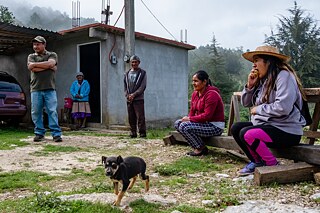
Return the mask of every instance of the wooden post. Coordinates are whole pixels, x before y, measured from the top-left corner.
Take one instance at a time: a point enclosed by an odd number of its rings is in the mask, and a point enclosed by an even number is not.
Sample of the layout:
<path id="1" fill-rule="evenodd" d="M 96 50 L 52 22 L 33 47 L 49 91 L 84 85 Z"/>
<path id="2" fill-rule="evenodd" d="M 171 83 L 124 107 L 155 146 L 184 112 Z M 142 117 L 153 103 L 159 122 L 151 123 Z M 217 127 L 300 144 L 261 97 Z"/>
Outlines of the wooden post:
<path id="1" fill-rule="evenodd" d="M 315 107 L 312 118 L 313 122 L 310 126 L 310 131 L 317 132 L 318 124 L 319 126 L 320 114 L 320 104 L 318 101 L 315 105 Z M 315 137 L 318 137 L 316 136 L 312 138 L 309 138 L 309 144 L 312 144 L 313 145 L 315 141 Z"/>
<path id="2" fill-rule="evenodd" d="M 314 178 L 317 185 L 320 185 L 320 173 L 319 172 L 315 174 L 314 173 Z"/>
<path id="3" fill-rule="evenodd" d="M 240 120 L 240 114 L 239 103 L 239 99 L 241 95 L 239 92 L 236 92 L 232 95 L 231 99 L 229 115 L 227 131 L 227 135 L 230 136 L 231 136 L 231 127 L 234 122 L 239 122 Z"/>
<path id="4" fill-rule="evenodd" d="M 165 145 L 173 145 L 177 143 L 177 142 L 174 137 L 173 135 L 169 135 L 163 138 L 163 140 Z"/>

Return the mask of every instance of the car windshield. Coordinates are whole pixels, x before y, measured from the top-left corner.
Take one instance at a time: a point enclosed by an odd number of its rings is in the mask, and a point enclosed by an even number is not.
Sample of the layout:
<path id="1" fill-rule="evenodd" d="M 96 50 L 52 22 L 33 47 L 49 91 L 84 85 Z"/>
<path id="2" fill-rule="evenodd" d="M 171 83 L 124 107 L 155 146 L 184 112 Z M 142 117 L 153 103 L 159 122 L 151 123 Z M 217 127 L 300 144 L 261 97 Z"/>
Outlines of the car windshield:
<path id="1" fill-rule="evenodd" d="M 0 91 L 11 92 L 22 92 L 20 86 L 14 83 L 4 82 L 5 81 L 0 81 Z"/>

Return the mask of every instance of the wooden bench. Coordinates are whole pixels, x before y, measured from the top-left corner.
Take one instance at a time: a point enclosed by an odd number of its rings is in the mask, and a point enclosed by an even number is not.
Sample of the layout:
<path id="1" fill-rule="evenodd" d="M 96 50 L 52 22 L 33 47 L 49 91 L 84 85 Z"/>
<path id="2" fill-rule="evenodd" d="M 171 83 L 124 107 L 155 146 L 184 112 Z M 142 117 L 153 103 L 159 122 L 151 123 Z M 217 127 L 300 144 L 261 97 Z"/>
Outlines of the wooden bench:
<path id="1" fill-rule="evenodd" d="M 289 147 L 285 149 L 270 149 L 275 156 L 280 158 L 284 158 L 296 161 L 300 161 L 305 162 L 319 166 L 320 166 L 320 145 L 301 144 L 293 147 Z M 209 146 L 227 149 L 230 150 L 241 150 L 240 148 L 232 136 L 214 136 L 216 137 L 204 138 L 205 144 Z M 169 139 L 164 137 L 165 145 L 183 144 L 187 145 L 187 141 L 185 139 L 181 134 L 176 131 L 172 131 L 170 134 Z"/>
<path id="2" fill-rule="evenodd" d="M 288 167 L 285 166 L 276 168 L 268 167 L 258 168 L 255 173 L 255 182 L 259 185 L 265 184 L 269 181 L 279 180 L 279 183 L 307 180 L 305 178 L 309 180 L 312 176 L 311 173 L 320 171 L 320 145 L 314 145 L 315 139 L 320 138 L 320 134 L 317 130 L 320 118 L 320 88 L 304 88 L 307 97 L 308 103 L 315 103 L 315 106 L 312 115 L 313 122 L 308 129 L 304 130 L 304 134 L 307 138 L 307 143 L 284 149 L 270 149 L 276 157 L 289 159 L 298 162 L 307 162 L 303 164 L 295 164 Z M 240 150 L 240 148 L 234 140 L 230 130 L 233 123 L 240 121 L 240 116 L 239 103 L 241 95 L 241 92 L 234 92 L 231 98 L 228 124 L 227 131 L 227 135 L 204 138 L 205 145 L 232 150 Z M 181 144 L 187 144 L 187 142 L 183 136 L 175 130 L 168 136 L 163 139 L 166 145 Z M 282 175 L 299 171 L 300 175 L 296 175 L 294 179 L 287 178 L 279 179 Z M 301 176 L 301 172 L 309 173 Z"/>

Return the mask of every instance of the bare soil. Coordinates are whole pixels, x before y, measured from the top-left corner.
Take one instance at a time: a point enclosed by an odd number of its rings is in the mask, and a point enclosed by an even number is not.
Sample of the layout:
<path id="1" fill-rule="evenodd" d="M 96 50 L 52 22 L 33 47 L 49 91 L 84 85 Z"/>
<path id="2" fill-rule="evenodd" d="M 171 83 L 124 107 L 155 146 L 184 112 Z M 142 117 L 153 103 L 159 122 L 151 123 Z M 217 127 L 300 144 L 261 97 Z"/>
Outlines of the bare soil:
<path id="1" fill-rule="evenodd" d="M 231 179 L 235 179 L 234 184 L 243 184 L 243 186 L 251 185 L 254 189 L 254 194 L 248 194 L 244 192 L 236 195 L 238 200 L 256 200 L 277 201 L 283 204 L 294 204 L 304 207 L 319 207 L 320 204 L 310 199 L 310 196 L 320 192 L 320 186 L 306 187 L 305 191 L 301 190 L 301 186 L 293 184 L 283 185 L 279 187 L 258 187 L 254 186 L 252 179 L 236 181 L 237 177 L 237 170 L 245 164 L 235 160 L 234 168 L 224 170 L 222 175 L 214 171 L 205 173 L 194 174 L 190 175 L 186 174 L 186 177 L 190 180 L 190 184 L 200 184 L 196 191 L 190 191 L 190 186 L 185 184 L 174 188 L 164 185 L 157 184 L 153 186 L 152 181 L 159 183 L 170 178 L 159 175 L 154 172 L 155 166 L 173 162 L 184 155 L 190 148 L 185 146 L 165 146 L 162 140 L 158 139 L 136 139 L 112 137 L 82 136 L 63 136 L 63 143 L 54 143 L 51 137 L 47 136 L 45 141 L 37 143 L 33 142 L 33 135 L 23 140 L 31 144 L 24 147 L 17 147 L 12 150 L 0 150 L 0 170 L 3 172 L 27 170 L 44 172 L 54 176 L 67 175 L 74 169 L 82 169 L 89 172 L 101 166 L 101 156 L 117 155 L 128 156 L 134 155 L 143 157 L 147 164 L 147 171 L 151 178 L 151 187 L 149 193 L 167 198 L 176 199 L 178 203 L 202 207 L 203 194 L 206 190 L 203 184 L 214 184 L 214 180 L 226 178 Z M 82 151 L 67 153 L 58 152 L 45 155 L 37 155 L 36 153 L 42 151 L 45 144 L 49 144 L 63 146 L 70 146 L 83 148 Z M 52 186 L 55 191 L 67 192 L 79 188 L 87 186 L 89 182 L 76 180 L 71 182 L 57 182 Z M 0 201 L 7 199 L 13 199 L 34 193 L 26 190 L 17 190 L 0 194 Z M 220 161 L 212 155 L 213 161 L 218 162 Z M 210 154 L 214 155 L 215 151 L 211 149 Z M 106 178 L 107 183 L 112 184 L 110 180 Z M 220 151 L 228 155 L 224 150 Z M 234 162 L 230 159 L 230 163 Z"/>

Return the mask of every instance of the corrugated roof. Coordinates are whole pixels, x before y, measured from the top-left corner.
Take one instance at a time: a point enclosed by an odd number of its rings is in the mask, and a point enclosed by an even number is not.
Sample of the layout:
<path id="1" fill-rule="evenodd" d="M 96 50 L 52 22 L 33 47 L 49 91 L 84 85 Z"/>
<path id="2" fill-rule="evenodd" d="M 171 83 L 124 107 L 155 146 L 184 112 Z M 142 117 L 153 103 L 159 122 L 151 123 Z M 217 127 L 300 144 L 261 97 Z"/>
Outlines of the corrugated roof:
<path id="1" fill-rule="evenodd" d="M 33 38 L 38 35 L 42 35 L 44 37 L 48 40 L 50 40 L 62 35 L 57 32 L 56 32 L 40 29 L 31 28 L 0 22 L 0 54 L 5 55 L 10 55 L 17 52 L 21 49 L 30 46 L 31 43 Z"/>
<path id="2" fill-rule="evenodd" d="M 0 55 L 10 55 L 15 53 L 22 49 L 29 47 L 33 38 L 38 35 L 42 35 L 48 41 L 61 37 L 66 34 L 76 33 L 77 32 L 87 30 L 92 27 L 100 30 L 118 34 L 124 35 L 125 30 L 122 28 L 114 27 L 109 25 L 98 23 L 91 24 L 78 27 L 67 30 L 56 32 L 40 29 L 26 27 L 0 22 Z M 156 42 L 183 48 L 190 50 L 195 49 L 195 46 L 181 42 L 176 41 L 155 36 L 138 32 L 135 33 L 136 38 L 144 40 L 154 41 Z"/>
<path id="3" fill-rule="evenodd" d="M 98 23 L 93 23 L 95 24 L 91 24 L 73 28 L 71 29 L 60 31 L 59 33 L 63 34 L 62 35 L 74 33 L 81 31 L 87 30 L 90 28 L 96 28 L 102 31 L 105 31 L 119 34 L 124 35 L 125 31 L 123 28 L 120 28 L 104 24 Z M 148 40 L 166 44 L 183 48 L 190 50 L 195 49 L 195 46 L 181 42 L 180 42 L 173 40 L 163 38 L 147 34 L 138 32 L 135 32 L 135 34 L 136 38 L 144 40 Z"/>

